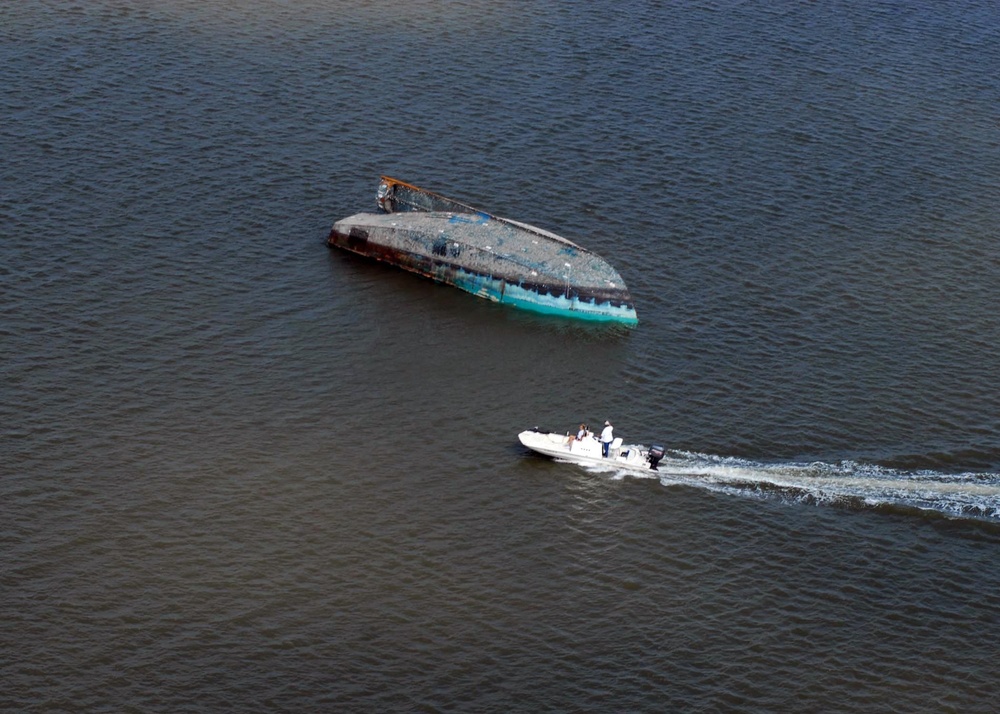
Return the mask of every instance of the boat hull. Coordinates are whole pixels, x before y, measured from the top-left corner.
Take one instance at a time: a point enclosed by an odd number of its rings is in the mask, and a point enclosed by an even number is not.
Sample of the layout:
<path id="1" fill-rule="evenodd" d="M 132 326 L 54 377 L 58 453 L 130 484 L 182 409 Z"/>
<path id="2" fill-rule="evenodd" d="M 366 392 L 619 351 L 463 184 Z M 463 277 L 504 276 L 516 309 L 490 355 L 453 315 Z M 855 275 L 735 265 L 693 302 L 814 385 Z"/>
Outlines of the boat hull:
<path id="1" fill-rule="evenodd" d="M 638 320 L 629 294 L 620 283 L 621 278 L 605 261 L 571 243 L 547 240 L 532 231 L 532 227 L 494 217 L 484 213 L 409 212 L 402 214 L 357 214 L 334 224 L 328 239 L 329 245 L 389 264 L 495 302 L 538 313 L 592 321 L 636 324 Z"/>
<path id="2" fill-rule="evenodd" d="M 577 440 L 568 435 L 534 430 L 521 431 L 518 438 L 521 444 L 534 452 L 556 459 L 586 465 L 612 466 L 639 472 L 652 473 L 647 457 L 647 450 L 637 445 L 623 445 L 611 450 L 608 457 L 603 457 L 601 443 L 593 437 L 587 437 L 581 440 Z"/>

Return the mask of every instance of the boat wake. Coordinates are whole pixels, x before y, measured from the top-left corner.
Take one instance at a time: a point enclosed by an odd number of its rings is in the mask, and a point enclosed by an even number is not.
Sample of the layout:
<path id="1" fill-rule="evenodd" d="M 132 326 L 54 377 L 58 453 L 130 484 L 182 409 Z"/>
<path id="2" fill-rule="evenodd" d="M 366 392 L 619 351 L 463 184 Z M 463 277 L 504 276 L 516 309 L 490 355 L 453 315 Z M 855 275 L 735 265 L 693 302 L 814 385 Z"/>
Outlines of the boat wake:
<path id="1" fill-rule="evenodd" d="M 988 472 L 949 474 L 931 471 L 904 471 L 851 461 L 798 463 L 768 463 L 688 452 L 670 451 L 661 462 L 657 473 L 640 473 L 603 465 L 585 466 L 591 472 L 613 473 L 615 478 L 633 477 L 658 479 L 663 486 L 687 485 L 744 497 L 783 500 L 815 504 L 825 504 L 856 509 L 868 509 L 977 520 L 1000 524 L 1000 473 Z"/>

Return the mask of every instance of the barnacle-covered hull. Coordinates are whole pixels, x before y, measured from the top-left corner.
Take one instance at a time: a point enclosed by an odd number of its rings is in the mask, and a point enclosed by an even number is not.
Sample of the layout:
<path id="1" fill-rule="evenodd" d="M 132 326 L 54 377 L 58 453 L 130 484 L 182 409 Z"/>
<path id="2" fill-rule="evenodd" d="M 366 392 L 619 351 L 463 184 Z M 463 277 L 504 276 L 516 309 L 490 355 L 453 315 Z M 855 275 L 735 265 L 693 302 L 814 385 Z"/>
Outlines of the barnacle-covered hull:
<path id="1" fill-rule="evenodd" d="M 333 225 L 328 244 L 393 265 L 493 301 L 540 313 L 598 321 L 638 323 L 634 305 L 620 275 L 601 257 L 559 236 L 523 223 L 500 218 L 444 197 L 384 178 L 379 190 L 379 207 L 392 213 L 360 213 L 341 220 Z"/>

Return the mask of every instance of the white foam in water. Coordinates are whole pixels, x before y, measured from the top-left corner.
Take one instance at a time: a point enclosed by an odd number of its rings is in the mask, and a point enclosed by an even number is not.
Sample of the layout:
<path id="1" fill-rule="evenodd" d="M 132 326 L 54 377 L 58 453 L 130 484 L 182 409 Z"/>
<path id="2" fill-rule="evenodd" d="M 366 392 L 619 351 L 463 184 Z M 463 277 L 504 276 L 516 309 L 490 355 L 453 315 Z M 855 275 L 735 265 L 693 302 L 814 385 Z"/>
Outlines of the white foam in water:
<path id="1" fill-rule="evenodd" d="M 675 452 L 661 462 L 658 475 L 610 466 L 595 465 L 584 467 L 591 473 L 612 473 L 616 481 L 628 477 L 659 478 L 661 485 L 688 485 L 750 498 L 774 497 L 799 501 L 843 505 L 859 505 L 872 508 L 887 506 L 933 511 L 947 516 L 1000 520 L 1000 473 L 993 472 L 950 474 L 928 471 L 907 472 L 856 462 L 769 463 L 687 452 Z"/>

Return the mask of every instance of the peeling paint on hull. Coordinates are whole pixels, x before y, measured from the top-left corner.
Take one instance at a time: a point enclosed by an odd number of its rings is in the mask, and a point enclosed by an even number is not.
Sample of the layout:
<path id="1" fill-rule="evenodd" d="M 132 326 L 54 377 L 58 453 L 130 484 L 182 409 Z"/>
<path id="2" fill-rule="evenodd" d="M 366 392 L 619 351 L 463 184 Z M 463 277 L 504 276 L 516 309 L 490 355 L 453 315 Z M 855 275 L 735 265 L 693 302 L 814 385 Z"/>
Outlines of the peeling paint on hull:
<path id="1" fill-rule="evenodd" d="M 528 225 L 492 215 L 404 184 L 408 197 L 420 199 L 422 204 L 399 213 L 360 213 L 335 223 L 328 238 L 329 245 L 384 262 L 492 301 L 543 314 L 632 325 L 638 323 L 634 305 L 620 275 L 601 257 L 563 238 Z M 385 182 L 379 189 L 379 203 L 383 205 Z"/>

